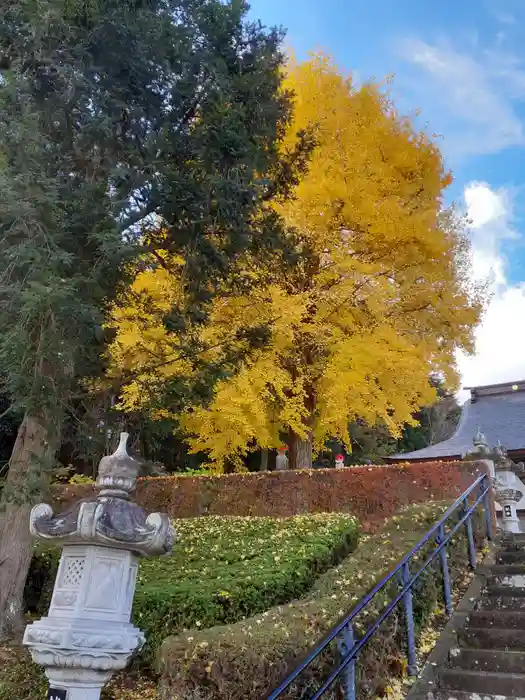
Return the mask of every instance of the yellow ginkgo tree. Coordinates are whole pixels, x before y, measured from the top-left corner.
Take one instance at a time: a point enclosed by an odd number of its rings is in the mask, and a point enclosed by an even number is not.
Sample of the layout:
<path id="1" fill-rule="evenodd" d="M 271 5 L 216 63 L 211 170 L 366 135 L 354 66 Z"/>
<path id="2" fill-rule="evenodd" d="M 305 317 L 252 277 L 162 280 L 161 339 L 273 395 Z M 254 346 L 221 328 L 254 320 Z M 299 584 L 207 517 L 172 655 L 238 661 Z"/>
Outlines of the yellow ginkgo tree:
<path id="1" fill-rule="evenodd" d="M 371 83 L 359 89 L 325 57 L 317 54 L 306 62 L 290 64 L 285 86 L 294 93 L 294 117 L 287 133 L 290 147 L 299 131 L 312 129 L 317 143 L 307 172 L 297 186 L 294 199 L 273 205 L 289 226 L 295 256 L 291 262 L 242 258 L 237 274 L 251 277 L 250 292 L 220 295 L 214 300 L 207 326 L 184 331 L 199 333 L 203 355 L 211 361 L 233 351 L 245 351 L 234 373 L 218 381 L 208 405 L 193 405 L 176 417 L 187 434 L 192 450 L 205 451 L 219 468 L 229 461 L 240 465 L 247 451 L 279 447 L 284 438 L 290 448 L 291 467 L 311 467 L 313 451 L 331 436 L 349 444 L 348 425 L 358 417 L 371 425 L 380 420 L 395 435 L 418 408 L 432 401 L 434 394 L 428 374 L 438 371 L 454 383 L 456 349 L 472 351 L 472 332 L 479 320 L 483 302 L 483 290 L 470 285 L 468 247 L 461 218 L 444 208 L 443 193 L 451 181 L 436 143 L 398 114 L 386 92 Z M 176 377 L 190 376 L 196 371 L 194 359 L 183 356 L 180 333 L 168 330 L 162 320 L 177 296 L 183 295 L 183 272 L 151 265 L 138 274 L 131 291 L 116 309 L 111 323 L 117 333 L 110 351 L 110 373 L 132 372 L 122 392 L 122 408 L 149 410 L 155 415 L 171 415 L 171 405 L 162 405 L 163 387 Z M 266 328 L 265 342 L 250 350 L 250 331 Z"/>

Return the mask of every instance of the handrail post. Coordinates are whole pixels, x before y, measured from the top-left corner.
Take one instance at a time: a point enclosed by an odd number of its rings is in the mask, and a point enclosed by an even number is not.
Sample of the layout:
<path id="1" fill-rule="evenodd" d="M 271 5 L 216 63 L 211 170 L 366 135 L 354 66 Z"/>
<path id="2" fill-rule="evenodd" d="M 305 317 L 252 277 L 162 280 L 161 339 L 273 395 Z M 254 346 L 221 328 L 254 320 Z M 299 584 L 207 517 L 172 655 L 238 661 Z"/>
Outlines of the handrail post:
<path id="1" fill-rule="evenodd" d="M 477 557 L 476 550 L 473 533 L 472 524 L 472 514 L 468 516 L 465 522 L 465 527 L 467 539 L 468 547 L 469 561 L 472 569 L 475 569 L 477 565 Z M 464 502 L 463 511 L 463 516 L 469 508 L 468 500 Z"/>
<path id="2" fill-rule="evenodd" d="M 417 665 L 416 648 L 413 606 L 412 589 L 409 587 L 403 598 L 407 637 L 408 665 L 407 669 L 410 676 L 417 676 Z M 403 566 L 401 574 L 402 585 L 406 586 L 410 580 L 410 571 L 408 561 Z"/>
<path id="3" fill-rule="evenodd" d="M 490 497 L 490 490 L 487 490 L 483 498 L 484 509 L 485 513 L 486 527 L 486 536 L 489 541 L 493 539 L 493 525 L 491 504 Z M 490 485 L 489 476 L 486 474 L 480 486 L 482 492 Z"/>
<path id="4" fill-rule="evenodd" d="M 348 664 L 343 671 L 343 677 L 342 681 L 344 700 L 356 700 L 356 675 L 355 671 L 356 663 L 355 657 Z M 352 623 L 350 621 L 343 629 L 337 641 L 340 654 L 343 660 L 352 651 L 355 644 L 355 637 Z"/>
<path id="5" fill-rule="evenodd" d="M 439 555 L 440 559 L 443 578 L 443 583 L 445 607 L 448 616 L 452 615 L 453 610 L 451 586 L 446 547 L 445 545 L 440 551 Z M 437 533 L 436 540 L 438 546 L 444 542 L 446 537 L 443 523 L 439 528 Z"/>

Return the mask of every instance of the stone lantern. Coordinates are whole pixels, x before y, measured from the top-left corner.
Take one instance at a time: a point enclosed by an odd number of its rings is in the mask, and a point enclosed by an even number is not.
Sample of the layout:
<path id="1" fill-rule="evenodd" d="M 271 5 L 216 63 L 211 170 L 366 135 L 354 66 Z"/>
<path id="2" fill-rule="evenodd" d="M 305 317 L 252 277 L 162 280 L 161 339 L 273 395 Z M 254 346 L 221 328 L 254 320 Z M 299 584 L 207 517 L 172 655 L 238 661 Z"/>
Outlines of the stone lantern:
<path id="1" fill-rule="evenodd" d="M 59 700 L 98 700 L 103 686 L 115 672 L 126 667 L 131 657 L 144 643 L 144 634 L 130 623 L 139 556 L 159 556 L 171 552 L 176 535 L 167 515 L 155 513 L 148 516 L 129 496 L 135 487 L 140 464 L 128 455 L 126 447 L 128 434 L 122 432 L 116 453 L 101 459 L 96 486 L 98 497 L 80 501 L 62 515 L 55 515 L 48 504 L 39 504 L 32 509 L 30 520 L 31 534 L 38 539 L 62 547 L 62 552 L 48 615 L 26 627 L 23 642 L 28 646 L 34 661 L 44 667 L 50 683 L 48 698 Z"/>

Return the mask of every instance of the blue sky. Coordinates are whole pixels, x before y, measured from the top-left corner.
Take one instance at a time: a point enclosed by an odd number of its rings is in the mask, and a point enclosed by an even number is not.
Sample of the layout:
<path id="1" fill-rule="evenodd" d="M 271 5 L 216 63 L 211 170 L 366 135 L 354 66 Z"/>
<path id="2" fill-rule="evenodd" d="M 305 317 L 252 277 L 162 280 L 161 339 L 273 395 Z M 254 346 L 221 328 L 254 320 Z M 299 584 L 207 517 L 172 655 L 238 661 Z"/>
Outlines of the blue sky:
<path id="1" fill-rule="evenodd" d="M 458 361 L 463 383 L 467 385 L 525 379 L 525 140 L 525 0 L 443 0 L 434 3 L 416 0 L 251 0 L 251 15 L 262 20 L 264 24 L 283 26 L 287 31 L 286 46 L 292 47 L 300 59 L 310 51 L 321 49 L 332 55 L 341 69 L 353 74 L 357 82 L 395 76 L 391 92 L 400 111 L 415 118 L 429 133 L 436 134 L 447 163 L 454 175 L 454 183 L 449 192 L 449 200 L 469 214 L 474 277 L 490 279 L 492 296 L 482 324 L 478 330 L 476 356 L 468 358 L 459 355 Z"/>

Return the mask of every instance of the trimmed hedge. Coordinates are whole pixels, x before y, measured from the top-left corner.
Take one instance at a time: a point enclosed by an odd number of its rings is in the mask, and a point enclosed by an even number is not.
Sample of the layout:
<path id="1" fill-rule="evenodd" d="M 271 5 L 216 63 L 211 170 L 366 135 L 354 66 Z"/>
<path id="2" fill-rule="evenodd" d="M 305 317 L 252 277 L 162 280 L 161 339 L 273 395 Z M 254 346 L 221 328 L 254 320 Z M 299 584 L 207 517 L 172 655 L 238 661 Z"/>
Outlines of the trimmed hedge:
<path id="1" fill-rule="evenodd" d="M 424 506 L 412 506 L 402 516 L 392 518 L 380 533 L 362 538 L 359 548 L 337 567 L 321 576 L 307 598 L 282 606 L 227 627 L 223 626 L 201 631 L 197 629 L 165 640 L 159 656 L 160 696 L 164 700 L 239 700 L 263 698 L 317 641 L 355 604 L 358 599 L 420 539 L 445 508 L 441 503 Z M 383 695 L 392 675 L 401 676 L 406 668 L 404 629 L 401 611 L 394 611 L 360 655 L 358 663 L 359 698 L 368 698 Z M 423 576 L 414 596 L 414 610 L 418 632 L 442 601 L 442 584 L 439 570 L 431 569 Z M 311 665 L 301 681 L 285 697 L 296 699 L 309 697 L 319 678 L 325 677 L 339 657 L 334 643 L 322 658 Z M 452 580 L 464 577 L 467 559 L 464 532 L 450 548 L 449 563 Z M 385 605 L 386 596 L 380 596 L 375 609 L 359 616 L 356 626 L 358 634 L 366 628 L 368 619 Z M 480 517 L 474 524 L 478 538 L 482 537 Z M 326 698 L 336 698 L 339 690 L 335 689 Z"/>
<path id="2" fill-rule="evenodd" d="M 211 476 L 179 476 L 139 479 L 136 496 L 137 502 L 148 511 L 161 511 L 178 518 L 187 518 L 209 515 L 268 516 L 281 517 L 307 513 L 336 512 L 350 512 L 359 519 L 365 531 L 372 531 L 402 508 L 411 504 L 456 498 L 472 483 L 473 477 L 487 470 L 483 462 L 435 462 L 431 463 L 398 464 L 374 467 L 351 467 L 339 470 L 333 469 L 304 470 Z M 54 489 L 60 507 L 65 508 L 77 499 L 93 497 L 93 487 L 63 485 Z"/>
<path id="3" fill-rule="evenodd" d="M 147 644 L 142 653 L 142 659 L 150 659 L 165 637 L 192 627 L 204 628 L 234 622 L 300 596 L 311 587 L 317 577 L 356 548 L 358 539 L 358 522 L 352 516 L 333 513 L 280 519 L 264 518 L 214 517 L 174 521 L 178 537 L 172 556 L 141 560 L 133 611 L 133 621 L 146 632 Z M 37 548 L 26 587 L 27 606 L 42 614 L 47 611 L 59 557 L 58 550 Z M 41 599 L 36 596 L 39 586 L 42 591 Z"/>

